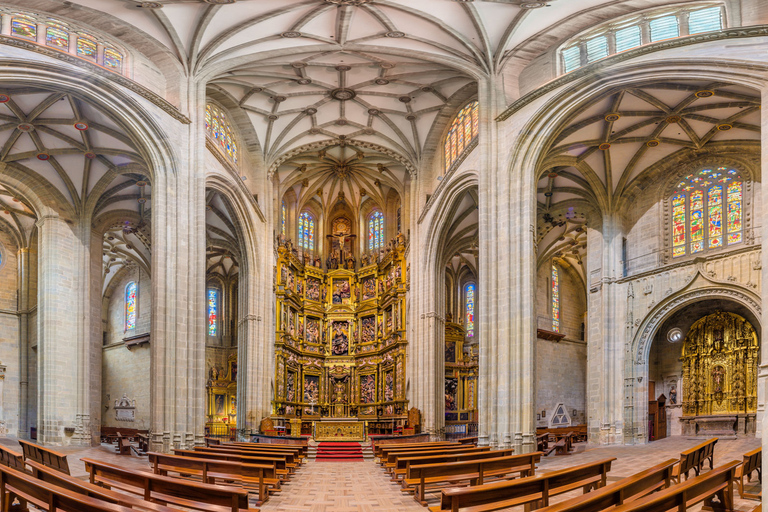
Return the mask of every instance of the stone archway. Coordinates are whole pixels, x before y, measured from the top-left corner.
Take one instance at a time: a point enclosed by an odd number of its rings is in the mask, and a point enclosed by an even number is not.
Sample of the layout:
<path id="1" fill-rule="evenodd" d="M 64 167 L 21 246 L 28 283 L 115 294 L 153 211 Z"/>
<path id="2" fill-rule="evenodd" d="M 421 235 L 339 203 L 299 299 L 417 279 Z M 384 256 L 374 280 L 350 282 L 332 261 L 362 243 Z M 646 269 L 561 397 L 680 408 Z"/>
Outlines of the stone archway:
<path id="1" fill-rule="evenodd" d="M 668 318 L 685 307 L 707 299 L 720 299 L 736 303 L 744 307 L 756 319 L 760 319 L 762 312 L 761 301 L 757 294 L 743 287 L 726 282 L 716 281 L 697 271 L 687 285 L 655 306 L 641 322 L 632 342 L 628 345 L 625 357 L 624 388 L 625 403 L 624 408 L 624 444 L 642 444 L 648 441 L 647 425 L 648 407 L 649 355 L 654 336 Z M 758 415 L 763 409 L 765 396 L 758 396 Z"/>

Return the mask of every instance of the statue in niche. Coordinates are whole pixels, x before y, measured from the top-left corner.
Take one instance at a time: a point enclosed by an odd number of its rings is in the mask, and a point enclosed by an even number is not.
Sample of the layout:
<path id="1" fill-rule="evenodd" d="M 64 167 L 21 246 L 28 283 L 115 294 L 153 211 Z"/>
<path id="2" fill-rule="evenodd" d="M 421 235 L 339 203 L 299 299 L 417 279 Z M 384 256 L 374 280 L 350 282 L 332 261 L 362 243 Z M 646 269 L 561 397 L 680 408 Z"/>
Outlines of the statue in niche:
<path id="1" fill-rule="evenodd" d="M 321 267 L 322 263 L 321 259 L 319 255 L 316 255 L 314 259 L 314 267 L 319 268 Z"/>
<path id="2" fill-rule="evenodd" d="M 333 322 L 332 326 L 333 330 L 333 334 L 331 343 L 332 345 L 332 355 L 336 356 L 347 355 L 349 348 L 349 343 L 348 339 L 349 335 L 347 322 Z"/>
<path id="3" fill-rule="evenodd" d="M 676 386 L 673 386 L 670 391 L 669 402 L 673 405 L 677 403 L 677 393 Z"/>
<path id="4" fill-rule="evenodd" d="M 346 384 L 348 377 L 338 379 L 334 378 L 333 393 L 333 404 L 343 404 L 347 402 L 346 391 Z"/>
<path id="5" fill-rule="evenodd" d="M 712 348 L 715 353 L 719 353 L 723 350 L 724 346 L 723 333 L 723 328 L 716 328 L 713 332 L 713 339 Z"/>
<path id="6" fill-rule="evenodd" d="M 338 253 L 339 252 L 333 251 L 329 257 L 326 262 L 326 266 L 328 270 L 334 270 L 338 269 Z"/>
<path id="7" fill-rule="evenodd" d="M 215 381 L 219 379 L 220 372 L 217 366 L 213 365 L 210 369 L 210 380 Z"/>
<path id="8" fill-rule="evenodd" d="M 724 371 L 722 366 L 716 366 L 712 372 L 713 391 L 717 394 L 722 394 L 723 390 L 723 385 Z"/>
<path id="9" fill-rule="evenodd" d="M 349 256 L 346 261 L 347 261 L 347 266 L 345 267 L 349 270 L 354 270 L 355 268 L 355 258 L 351 256 Z"/>

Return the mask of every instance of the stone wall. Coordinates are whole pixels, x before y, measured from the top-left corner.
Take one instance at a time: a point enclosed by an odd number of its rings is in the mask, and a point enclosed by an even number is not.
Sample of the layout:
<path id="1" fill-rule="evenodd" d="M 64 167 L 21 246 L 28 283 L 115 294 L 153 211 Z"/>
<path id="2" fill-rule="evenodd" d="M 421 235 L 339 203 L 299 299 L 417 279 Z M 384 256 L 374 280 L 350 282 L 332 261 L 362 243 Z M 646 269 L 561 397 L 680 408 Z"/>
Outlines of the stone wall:
<path id="1" fill-rule="evenodd" d="M 19 351 L 20 337 L 17 295 L 18 287 L 17 248 L 13 240 L 7 233 L 0 231 L 0 255 L 3 259 L 0 263 L 0 364 L 6 368 L 4 380 L 0 380 L 0 435 L 15 434 L 18 428 L 19 410 Z"/>
<path id="2" fill-rule="evenodd" d="M 149 333 L 151 316 L 151 281 L 146 272 L 135 266 L 125 270 L 104 297 L 104 307 L 105 343 L 102 356 L 102 425 L 107 426 L 124 426 L 128 428 L 148 429 L 150 416 L 150 345 L 146 344 L 128 349 L 123 342 L 123 338 Z M 131 280 L 138 283 L 137 319 L 135 331 L 125 331 L 124 295 L 126 286 Z M 129 400 L 136 400 L 135 422 L 116 421 L 114 401 L 121 398 L 125 394 Z"/>

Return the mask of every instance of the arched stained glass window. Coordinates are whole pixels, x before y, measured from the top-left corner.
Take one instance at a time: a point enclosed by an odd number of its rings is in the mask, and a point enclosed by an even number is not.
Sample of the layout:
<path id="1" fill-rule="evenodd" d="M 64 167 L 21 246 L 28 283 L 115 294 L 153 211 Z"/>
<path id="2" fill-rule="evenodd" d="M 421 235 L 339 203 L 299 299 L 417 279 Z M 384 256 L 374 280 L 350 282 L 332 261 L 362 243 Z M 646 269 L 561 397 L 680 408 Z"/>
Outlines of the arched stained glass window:
<path id="1" fill-rule="evenodd" d="M 207 308 L 208 330 L 208 336 L 217 336 L 218 332 L 218 290 L 210 288 L 207 293 Z"/>
<path id="2" fill-rule="evenodd" d="M 222 153 L 224 153 L 233 163 L 237 163 L 238 159 L 238 146 L 235 139 L 235 133 L 228 120 L 226 115 L 221 109 L 214 105 L 206 104 L 205 121 L 205 127 L 208 134 L 215 142 Z"/>
<path id="3" fill-rule="evenodd" d="M 135 282 L 131 281 L 125 286 L 125 331 L 135 329 L 136 325 L 137 303 L 137 286 Z"/>
<path id="4" fill-rule="evenodd" d="M 281 206 L 281 216 L 280 220 L 281 226 L 281 234 L 284 235 L 286 234 L 286 206 L 285 201 L 282 201 Z"/>
<path id="5" fill-rule="evenodd" d="M 13 16 L 11 23 L 11 34 L 14 36 L 30 39 L 36 39 L 37 33 L 37 25 L 34 19 L 24 16 Z"/>
<path id="6" fill-rule="evenodd" d="M 466 105 L 457 115 L 454 119 L 447 134 L 445 142 L 445 169 L 448 170 L 458 158 L 460 158 L 465 151 L 478 135 L 478 101 L 473 101 Z"/>
<path id="7" fill-rule="evenodd" d="M 677 257 L 696 254 L 708 249 L 714 249 L 743 242 L 743 178 L 738 170 L 724 167 L 702 169 L 683 178 L 677 185 L 671 200 L 672 256 Z M 723 227 L 723 218 L 724 206 L 726 214 L 726 225 Z"/>
<path id="8" fill-rule="evenodd" d="M 315 226 L 315 222 L 313 217 L 310 213 L 305 211 L 300 214 L 299 219 L 299 233 L 298 231 L 299 246 L 304 249 L 309 250 L 314 250 Z"/>
<path id="9" fill-rule="evenodd" d="M 368 249 L 371 250 L 377 249 L 383 247 L 384 229 L 384 215 L 378 210 L 369 215 L 368 226 L 368 232 L 369 240 Z"/>
<path id="10" fill-rule="evenodd" d="M 46 45 L 52 47 L 65 51 L 68 51 L 69 47 L 69 34 L 65 29 L 55 25 L 47 26 L 46 33 Z"/>
<path id="11" fill-rule="evenodd" d="M 82 34 L 77 37 L 76 51 L 78 56 L 84 58 L 96 61 L 97 55 L 97 44 L 95 40 L 91 36 L 86 34 Z"/>
<path id="12" fill-rule="evenodd" d="M 560 312 L 559 289 L 559 272 L 554 263 L 551 267 L 551 289 L 552 311 L 552 330 L 555 332 L 560 332 Z"/>
<path id="13" fill-rule="evenodd" d="M 465 324 L 467 337 L 474 337 L 474 324 L 475 302 L 475 284 L 468 284 L 465 289 Z"/>

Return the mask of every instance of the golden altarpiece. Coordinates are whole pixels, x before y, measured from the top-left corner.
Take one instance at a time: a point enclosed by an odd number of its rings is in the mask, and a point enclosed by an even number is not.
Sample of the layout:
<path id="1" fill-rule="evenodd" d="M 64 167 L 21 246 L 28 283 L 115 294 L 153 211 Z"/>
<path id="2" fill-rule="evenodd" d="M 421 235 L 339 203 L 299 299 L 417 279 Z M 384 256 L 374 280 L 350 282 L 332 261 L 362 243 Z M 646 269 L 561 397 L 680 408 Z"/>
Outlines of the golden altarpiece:
<path id="1" fill-rule="evenodd" d="M 231 430 L 236 427 L 237 401 L 237 354 L 233 353 L 228 357 L 224 368 L 215 365 L 210 368 L 206 386 L 207 398 L 207 418 L 206 427 L 207 435 L 216 436 L 231 436 Z"/>
<path id="2" fill-rule="evenodd" d="M 407 281 L 404 237 L 400 235 L 379 252 L 363 256 L 359 264 L 351 255 L 353 251 L 333 250 L 323 270 L 319 257 L 300 259 L 288 240 L 279 246 L 275 272 L 276 314 L 276 367 L 273 418 L 278 421 L 299 418 L 303 420 L 302 433 L 309 433 L 312 421 L 327 418 L 354 418 L 368 421 L 369 434 L 375 425 L 389 425 L 390 432 L 396 424 L 404 423 L 408 407 L 404 389 L 406 346 L 405 314 Z"/>
<path id="3" fill-rule="evenodd" d="M 757 369 L 759 354 L 758 338 L 753 326 L 745 319 L 737 314 L 726 312 L 716 312 L 700 319 L 693 324 L 685 339 L 682 354 L 683 387 L 682 418 L 684 435 L 701 434 L 717 434 L 754 433 L 757 404 Z"/>
<path id="4" fill-rule="evenodd" d="M 461 324 L 453 323 L 448 317 L 445 328 L 445 432 L 447 438 L 458 438 L 477 435 L 477 393 L 478 355 L 476 351 L 477 345 L 471 347 L 465 343 L 467 338 L 465 329 Z"/>

